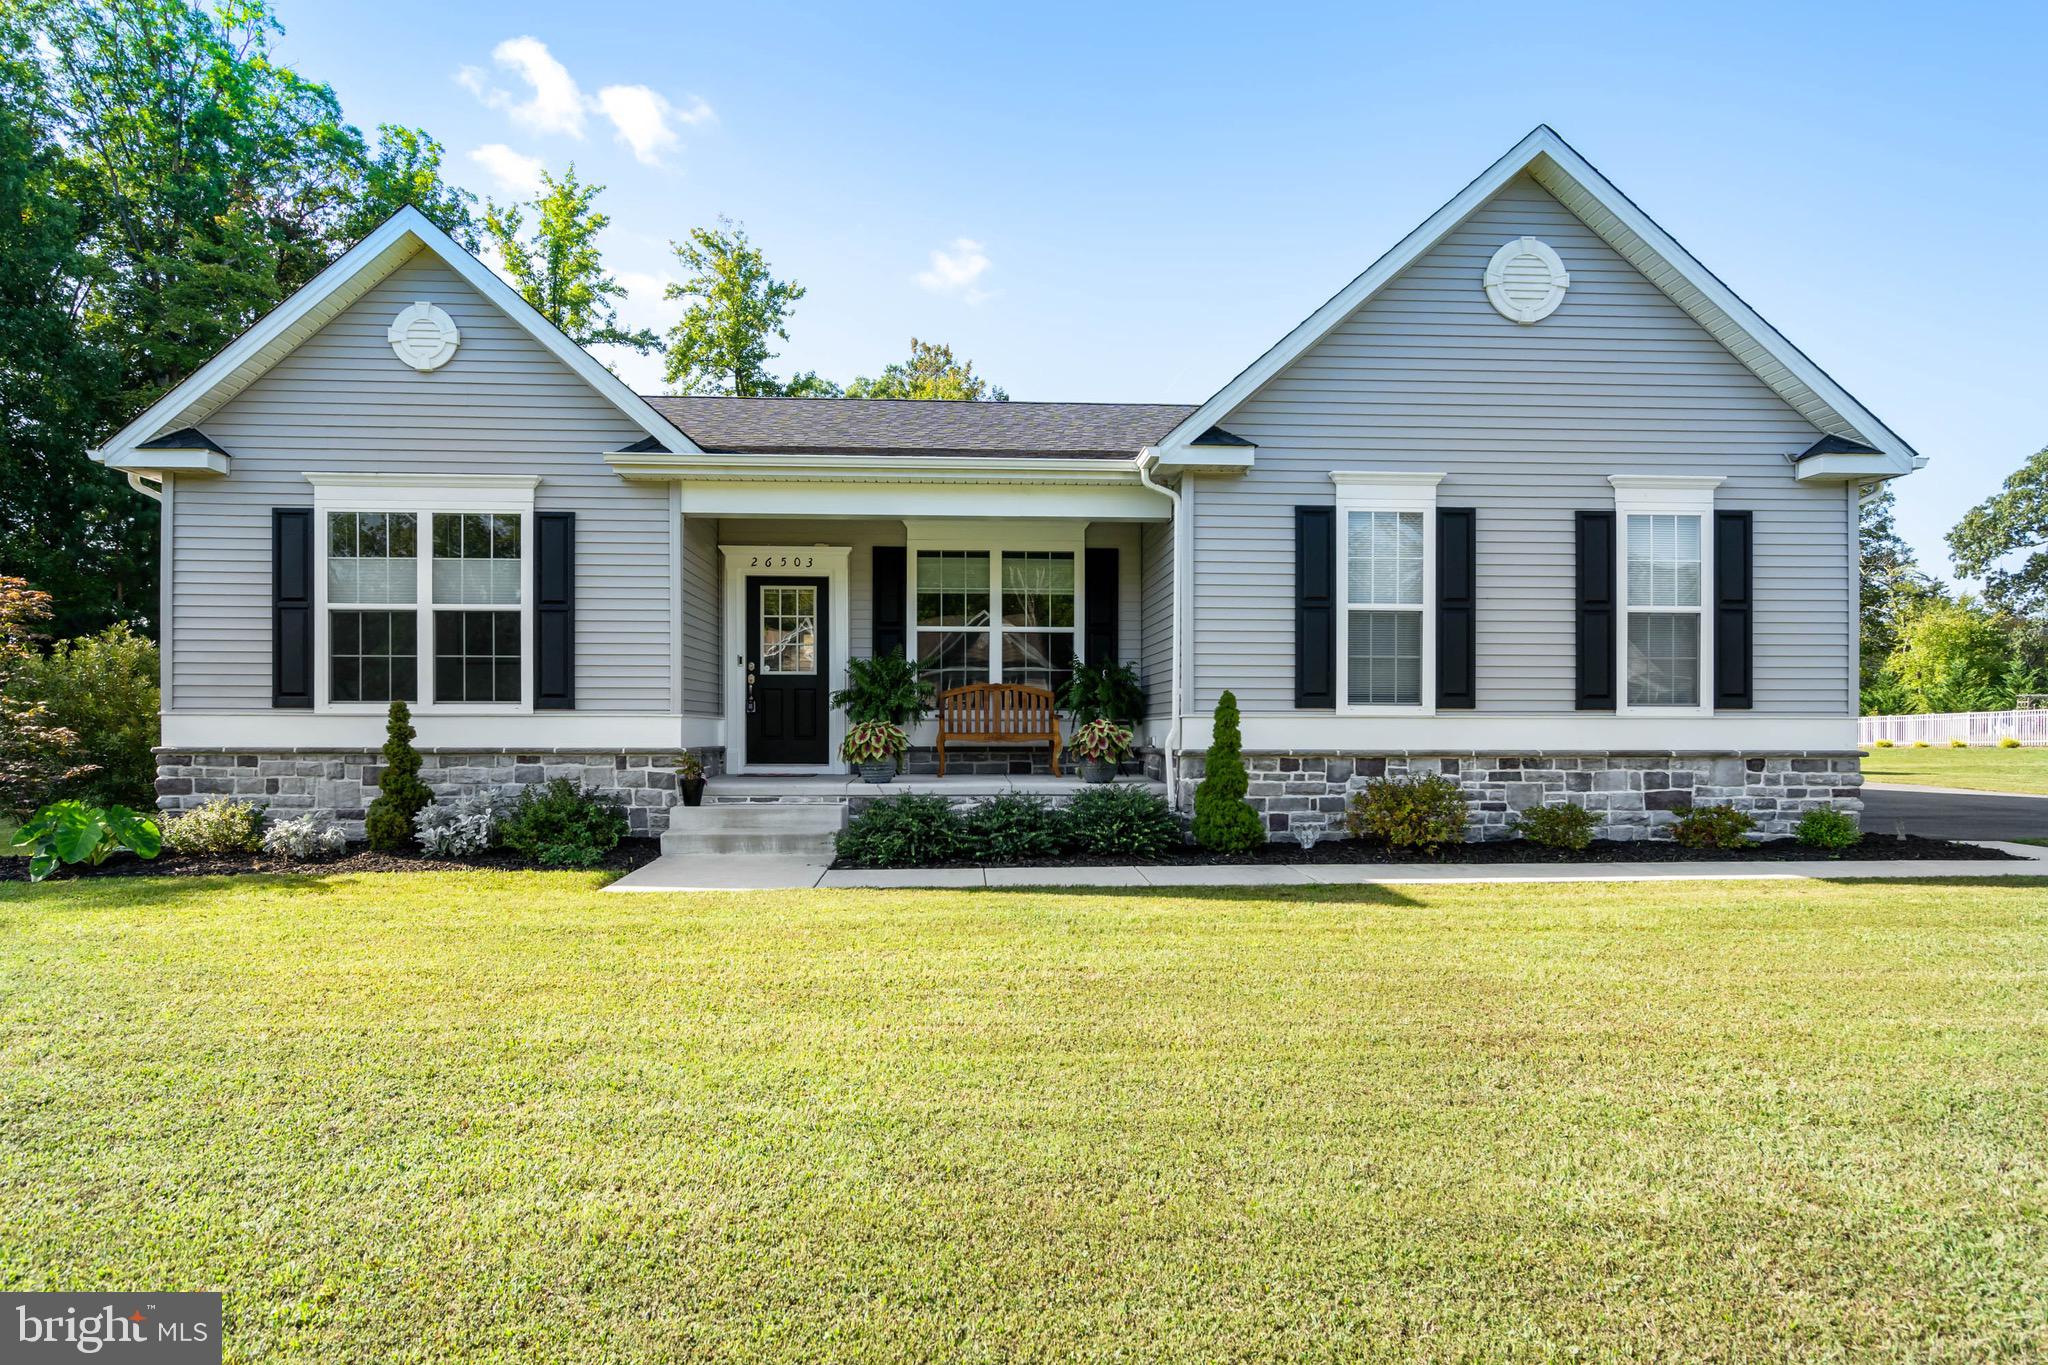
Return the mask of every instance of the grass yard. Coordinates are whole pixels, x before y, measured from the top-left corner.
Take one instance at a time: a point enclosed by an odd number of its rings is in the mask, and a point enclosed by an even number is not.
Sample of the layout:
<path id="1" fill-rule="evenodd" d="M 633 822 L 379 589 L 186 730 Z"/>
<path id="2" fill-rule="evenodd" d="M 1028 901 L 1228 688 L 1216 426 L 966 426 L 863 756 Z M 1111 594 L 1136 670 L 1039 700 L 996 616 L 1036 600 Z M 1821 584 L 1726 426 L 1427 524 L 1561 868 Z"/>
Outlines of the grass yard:
<path id="1" fill-rule="evenodd" d="M 1909 783 L 1998 792 L 2048 794 L 2048 746 L 2002 749 L 1989 745 L 1956 750 L 1945 746 L 1925 748 L 1897 747 L 1886 749 L 1865 748 L 1861 769 L 1866 780 L 1875 783 Z"/>
<path id="2" fill-rule="evenodd" d="M 108 881 L 0 891 L 0 1288 L 224 1288 L 230 1360 L 443 1361 L 1274 1359 L 2041 1360 L 2048 1335 L 2048 883 L 1721 883 L 1065 894 L 922 892 L 608 897 L 578 874 Z"/>

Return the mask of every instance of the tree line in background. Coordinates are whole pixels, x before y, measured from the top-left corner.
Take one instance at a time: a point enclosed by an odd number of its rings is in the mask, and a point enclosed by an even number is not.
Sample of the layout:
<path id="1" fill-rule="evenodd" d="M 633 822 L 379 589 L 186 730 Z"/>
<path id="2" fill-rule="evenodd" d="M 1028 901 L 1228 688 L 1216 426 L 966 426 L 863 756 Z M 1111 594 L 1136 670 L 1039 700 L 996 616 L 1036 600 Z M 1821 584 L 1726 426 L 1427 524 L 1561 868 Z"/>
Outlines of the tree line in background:
<path id="1" fill-rule="evenodd" d="M 2007 478 L 2000 490 L 1966 513 L 1945 538 L 1958 576 L 1982 581 L 1983 594 L 1956 593 L 1922 570 L 1894 527 L 1895 495 L 1887 485 L 1865 495 L 1861 518 L 1861 698 L 1864 714 L 1907 714 L 2010 709 L 2029 694 L 2048 693 L 2048 449 L 2043 449 Z"/>
<path id="2" fill-rule="evenodd" d="M 579 343 L 666 351 L 669 381 L 692 393 L 984 399 L 1005 397 L 944 347 L 913 340 L 910 360 L 842 388 L 811 373 L 780 381 L 766 369 L 803 287 L 776 279 L 744 230 L 724 220 L 675 244 L 688 278 L 667 292 L 689 306 L 667 337 L 618 324 L 619 283 L 604 270 L 595 239 L 607 221 L 594 205 L 601 187 L 579 183 L 572 167 L 527 205 L 484 205 L 445 178 L 443 145 L 422 129 L 382 124 L 370 137 L 346 120 L 334 90 L 279 61 L 273 44 L 283 31 L 266 0 L 202 7 L 187 0 L 0 0 L 0 570 L 49 595 L 51 637 L 79 636 L 122 622 L 149 636 L 157 631 L 157 507 L 86 453 L 168 391 L 400 207 L 413 204 L 470 251 L 490 243 L 521 293 Z"/>

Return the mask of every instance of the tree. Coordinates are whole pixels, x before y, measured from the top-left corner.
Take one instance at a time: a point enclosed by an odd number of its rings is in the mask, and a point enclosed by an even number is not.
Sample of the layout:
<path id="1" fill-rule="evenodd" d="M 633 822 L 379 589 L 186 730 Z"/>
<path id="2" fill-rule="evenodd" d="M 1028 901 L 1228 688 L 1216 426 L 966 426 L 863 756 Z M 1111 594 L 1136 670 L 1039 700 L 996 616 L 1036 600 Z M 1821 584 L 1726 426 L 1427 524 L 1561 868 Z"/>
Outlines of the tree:
<path id="1" fill-rule="evenodd" d="M 2006 479 L 2000 491 L 1968 511 L 1946 537 L 1959 574 L 1983 580 L 1985 597 L 1993 606 L 2019 617 L 2039 617 L 2048 613 L 2048 448 L 2043 448 Z M 2004 562 L 2021 553 L 2026 557 L 2013 565 Z"/>
<path id="2" fill-rule="evenodd" d="M 442 178 L 444 145 L 419 129 L 380 123 L 377 148 L 352 168 L 351 202 L 338 233 L 343 246 L 361 239 L 401 207 L 414 206 L 467 250 L 475 252 L 480 242 L 472 210 L 477 198 L 471 192 L 449 184 Z"/>
<path id="3" fill-rule="evenodd" d="M 572 163 L 560 180 L 542 171 L 543 188 L 527 206 L 535 214 L 532 238 L 524 238 L 525 215 L 521 207 L 487 203 L 483 226 L 486 237 L 496 246 L 508 274 L 525 299 L 579 345 L 621 345 L 644 353 L 660 348 L 660 337 L 651 330 L 623 330 L 618 324 L 614 299 L 625 296 L 627 290 L 604 270 L 596 238 L 611 220 L 593 207 L 604 186 L 580 183 Z"/>
<path id="4" fill-rule="evenodd" d="M 972 362 L 958 361 L 949 345 L 923 342 L 913 336 L 909 361 L 889 364 L 877 378 L 859 377 L 846 389 L 845 397 L 855 399 L 898 399 L 1008 402 L 1007 392 L 975 374 Z"/>
<path id="5" fill-rule="evenodd" d="M 416 736 L 405 701 L 391 702 L 387 722 L 387 740 L 381 751 L 384 766 L 378 781 L 380 795 L 372 801 L 366 816 L 366 838 L 372 848 L 384 852 L 405 852 L 414 847 L 417 813 L 435 800 L 432 790 L 419 776 L 423 762 L 412 742 Z"/>
<path id="6" fill-rule="evenodd" d="M 1226 690 L 1220 697 L 1213 717 L 1212 740 L 1206 754 L 1203 780 L 1197 788 L 1191 834 L 1200 845 L 1213 851 L 1229 854 L 1245 852 L 1265 841 L 1266 833 L 1259 815 L 1245 800 L 1249 779 L 1242 755 L 1239 709 L 1234 693 Z"/>
<path id="7" fill-rule="evenodd" d="M 1898 644 L 1885 669 L 1896 681 L 1911 712 L 1951 712 L 2006 709 L 2013 704 L 2014 683 L 2026 687 L 2026 669 L 2015 653 L 2011 636 L 1998 617 L 1969 596 L 1956 601 L 1930 601 L 1902 620 Z"/>
<path id="8" fill-rule="evenodd" d="M 686 394 L 781 395 L 788 391 L 765 367 L 777 354 L 769 349 L 770 339 L 788 340 L 787 319 L 807 291 L 799 283 L 774 279 L 764 255 L 751 244 L 743 228 L 721 217 L 716 228 L 693 228 L 685 242 L 671 243 L 679 263 L 690 273 L 686 281 L 666 287 L 665 299 L 689 301 L 684 317 L 669 331 L 665 378 Z M 814 374 L 799 377 L 810 385 L 821 385 Z"/>
<path id="9" fill-rule="evenodd" d="M 1887 661 L 1898 646 L 1900 627 L 1905 619 L 1931 603 L 1948 600 L 1946 590 L 1918 567 L 1913 551 L 1896 532 L 1893 515 L 1896 499 L 1889 485 L 1879 485 L 1876 492 L 1867 493 L 1860 508 L 1860 685 L 1866 689 L 1880 687 Z"/>
<path id="10" fill-rule="evenodd" d="M 90 768 L 75 761 L 77 736 L 54 722 L 33 690 L 33 666 L 50 610 L 49 598 L 18 578 L 0 576 L 0 813 L 25 814 L 49 800 L 58 784 L 88 774 Z"/>
<path id="11" fill-rule="evenodd" d="M 23 684 L 45 708 L 50 721 L 75 735 L 79 756 L 92 764 L 91 772 L 59 784 L 55 794 L 97 805 L 123 804 L 147 809 L 155 803 L 156 764 L 154 750 L 160 737 L 158 647 L 125 624 L 116 624 L 93 636 L 55 642 L 48 654 L 29 658 L 23 669 Z"/>

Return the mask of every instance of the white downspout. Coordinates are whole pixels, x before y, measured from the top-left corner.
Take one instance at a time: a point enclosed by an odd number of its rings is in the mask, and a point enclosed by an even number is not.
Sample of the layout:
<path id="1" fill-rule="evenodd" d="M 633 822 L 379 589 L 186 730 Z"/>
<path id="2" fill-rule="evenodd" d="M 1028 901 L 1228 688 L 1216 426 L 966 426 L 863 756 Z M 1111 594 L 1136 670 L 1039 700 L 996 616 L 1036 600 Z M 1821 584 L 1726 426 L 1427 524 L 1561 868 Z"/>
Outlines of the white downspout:
<path id="1" fill-rule="evenodd" d="M 1148 447 L 1138 453 L 1137 470 L 1141 484 L 1167 498 L 1172 508 L 1172 566 L 1170 617 L 1169 723 L 1163 747 L 1170 806 L 1178 808 L 1178 756 L 1181 739 L 1182 699 L 1183 600 L 1182 537 L 1182 501 L 1177 491 L 1154 480 L 1152 472 L 1160 457 L 1156 448 Z"/>
<path id="2" fill-rule="evenodd" d="M 144 480 L 148 475 L 143 471 L 124 471 L 129 486 L 136 491 L 154 500 L 162 501 L 161 489 L 162 487 L 160 475 L 157 489 L 146 486 Z"/>

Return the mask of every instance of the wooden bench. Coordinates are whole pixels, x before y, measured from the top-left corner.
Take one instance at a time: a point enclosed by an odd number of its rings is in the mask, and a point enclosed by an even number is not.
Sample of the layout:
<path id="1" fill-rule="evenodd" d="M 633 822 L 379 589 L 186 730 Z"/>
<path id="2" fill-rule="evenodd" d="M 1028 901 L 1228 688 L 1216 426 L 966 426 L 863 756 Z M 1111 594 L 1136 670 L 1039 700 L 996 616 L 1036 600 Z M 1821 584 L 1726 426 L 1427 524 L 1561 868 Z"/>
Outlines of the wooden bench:
<path id="1" fill-rule="evenodd" d="M 939 696 L 937 743 L 938 773 L 942 778 L 946 772 L 946 748 L 948 741 L 1000 744 L 1048 743 L 1052 776 L 1060 776 L 1059 756 L 1062 748 L 1054 693 L 1048 689 L 1020 684 L 978 683 L 950 689 Z"/>

